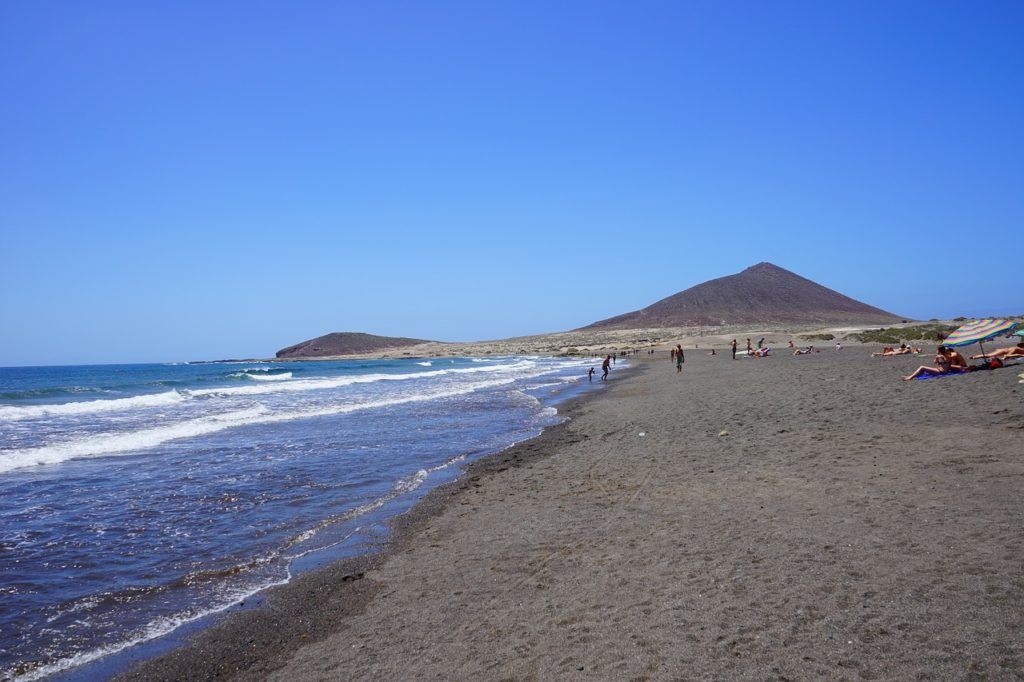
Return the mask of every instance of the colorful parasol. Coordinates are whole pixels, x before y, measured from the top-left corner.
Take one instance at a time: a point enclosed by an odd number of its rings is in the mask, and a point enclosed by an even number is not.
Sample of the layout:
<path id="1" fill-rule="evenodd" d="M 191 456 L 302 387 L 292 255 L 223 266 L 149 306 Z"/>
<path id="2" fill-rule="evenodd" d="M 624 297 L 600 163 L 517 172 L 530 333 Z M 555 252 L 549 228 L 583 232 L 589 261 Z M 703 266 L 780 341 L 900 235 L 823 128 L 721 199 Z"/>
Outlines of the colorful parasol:
<path id="1" fill-rule="evenodd" d="M 1008 335 L 1013 332 L 1017 324 L 1004 319 L 983 319 L 970 322 L 960 327 L 948 336 L 943 343 L 947 346 L 964 346 L 976 343 L 981 344 L 985 341 L 1001 335 Z M 984 356 L 984 349 L 982 344 L 981 351 Z"/>

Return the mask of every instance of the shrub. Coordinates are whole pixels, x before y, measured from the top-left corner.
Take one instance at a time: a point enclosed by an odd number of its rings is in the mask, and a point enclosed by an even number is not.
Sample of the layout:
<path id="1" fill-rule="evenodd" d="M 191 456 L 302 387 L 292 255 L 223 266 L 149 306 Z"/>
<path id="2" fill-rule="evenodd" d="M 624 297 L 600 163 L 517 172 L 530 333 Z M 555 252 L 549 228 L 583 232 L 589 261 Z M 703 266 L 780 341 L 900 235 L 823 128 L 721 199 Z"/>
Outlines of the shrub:
<path id="1" fill-rule="evenodd" d="M 901 328 L 882 328 L 875 330 L 865 330 L 864 332 L 847 335 L 847 339 L 870 344 L 895 345 L 904 342 L 925 340 L 932 341 L 937 340 L 937 334 L 947 335 L 958 327 L 957 326 L 940 324 L 927 324 Z"/>

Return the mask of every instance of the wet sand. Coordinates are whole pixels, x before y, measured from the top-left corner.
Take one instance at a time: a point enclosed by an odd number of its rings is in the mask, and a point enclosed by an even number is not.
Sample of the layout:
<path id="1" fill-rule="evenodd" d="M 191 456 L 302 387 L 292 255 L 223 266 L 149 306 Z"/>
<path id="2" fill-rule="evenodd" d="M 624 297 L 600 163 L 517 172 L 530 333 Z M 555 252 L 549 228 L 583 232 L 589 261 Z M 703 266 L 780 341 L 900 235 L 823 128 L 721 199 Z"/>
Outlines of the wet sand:
<path id="1" fill-rule="evenodd" d="M 479 462 L 458 482 L 435 491 L 400 521 L 388 552 L 329 567 L 267 594 L 267 607 L 238 614 L 196 637 L 192 644 L 125 673 L 131 679 L 187 679 L 552 678 L 652 678 L 877 679 L 993 677 L 1003 679 L 1024 676 L 1024 505 L 1024 384 L 1017 383 L 1022 366 L 926 381 L 901 382 L 899 378 L 930 357 L 869 358 L 867 347 L 809 355 L 737 360 L 690 350 L 681 376 L 664 355 L 626 376 L 614 372 L 610 389 L 568 407 L 569 421 L 533 440 Z"/>

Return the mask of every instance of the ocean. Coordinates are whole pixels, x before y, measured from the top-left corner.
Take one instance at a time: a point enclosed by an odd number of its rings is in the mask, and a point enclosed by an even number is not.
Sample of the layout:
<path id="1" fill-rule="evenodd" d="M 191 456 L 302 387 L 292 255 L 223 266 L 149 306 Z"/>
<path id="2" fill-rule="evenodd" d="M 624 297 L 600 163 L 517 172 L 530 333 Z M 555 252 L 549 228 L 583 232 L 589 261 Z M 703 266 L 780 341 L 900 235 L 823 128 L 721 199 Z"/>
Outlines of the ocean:
<path id="1" fill-rule="evenodd" d="M 456 477 L 461 463 L 505 448 L 558 422 L 557 403 L 599 385 L 587 382 L 585 374 L 594 361 L 568 358 L 502 357 L 311 362 L 260 362 L 0 368 L 0 677 L 35 679 L 73 668 L 154 639 L 223 610 L 322 561 L 361 551 L 366 532 L 406 509 L 432 487 Z"/>

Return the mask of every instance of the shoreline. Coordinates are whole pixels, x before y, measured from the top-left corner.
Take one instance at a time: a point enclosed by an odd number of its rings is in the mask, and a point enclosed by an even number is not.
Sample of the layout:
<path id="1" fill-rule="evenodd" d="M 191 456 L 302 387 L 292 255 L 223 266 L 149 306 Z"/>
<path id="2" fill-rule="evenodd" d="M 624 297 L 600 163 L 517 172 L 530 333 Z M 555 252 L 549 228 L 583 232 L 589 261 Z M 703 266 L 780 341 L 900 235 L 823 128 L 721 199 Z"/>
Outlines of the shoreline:
<path id="1" fill-rule="evenodd" d="M 231 628 L 211 629 L 187 647 L 129 670 L 120 679 L 199 679 L 213 676 L 279 680 L 402 678 L 725 678 L 856 679 L 1024 675 L 1024 583 L 1018 575 L 1024 560 L 1019 493 L 1024 474 L 1024 411 L 1019 366 L 922 382 L 898 380 L 928 357 L 869 358 L 867 348 L 739 361 L 690 351 L 682 376 L 665 359 L 635 362 L 636 371 L 590 398 L 563 405 L 568 419 L 534 439 L 486 459 L 395 523 L 392 550 L 309 577 L 261 613 L 240 615 Z"/>
<path id="2" fill-rule="evenodd" d="M 117 654 L 125 659 L 113 678 L 117 680 L 179 680 L 234 676 L 257 679 L 282 666 L 300 647 L 321 640 L 339 630 L 350 616 L 361 612 L 380 590 L 363 580 L 365 574 L 383 565 L 393 556 L 403 551 L 432 519 L 479 486 L 479 479 L 547 457 L 563 444 L 578 442 L 564 431 L 582 405 L 600 398 L 642 370 L 636 362 L 617 371 L 626 375 L 598 391 L 590 390 L 557 405 L 562 421 L 545 429 L 538 435 L 465 464 L 457 477 L 430 490 L 406 511 L 385 521 L 386 532 L 362 546 L 356 556 L 335 560 L 322 567 L 298 574 L 289 583 L 264 589 L 243 603 L 211 616 L 213 622 L 185 634 L 183 642 L 168 650 L 133 659 L 130 649 Z M 63 673 L 74 678 L 75 668 Z M 173 632 L 160 638 L 176 639 Z M 309 607 L 330 602 L 330 607 Z M 296 636 L 295 629 L 305 630 Z"/>

